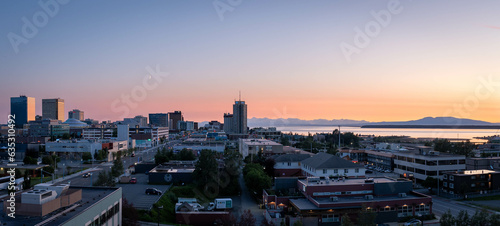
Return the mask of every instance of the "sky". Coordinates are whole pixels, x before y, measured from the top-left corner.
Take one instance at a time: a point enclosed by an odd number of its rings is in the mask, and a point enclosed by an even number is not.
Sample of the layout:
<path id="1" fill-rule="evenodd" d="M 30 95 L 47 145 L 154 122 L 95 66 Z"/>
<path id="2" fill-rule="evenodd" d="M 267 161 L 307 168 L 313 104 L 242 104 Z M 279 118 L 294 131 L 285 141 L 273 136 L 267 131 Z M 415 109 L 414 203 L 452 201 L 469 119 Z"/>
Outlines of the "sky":
<path id="1" fill-rule="evenodd" d="M 232 105 L 240 90 L 248 106 L 248 118 L 350 119 L 374 121 L 392 121 L 411 120 L 429 116 L 450 116 L 500 122 L 500 18 L 498 1 L 483 1 L 479 4 L 468 1 L 303 1 L 291 0 L 139 1 L 90 1 L 44 0 L 40 1 L 0 1 L 0 114 L 4 123 L 10 111 L 10 97 L 24 95 L 36 98 L 36 113 L 42 115 L 41 99 L 58 97 L 65 100 L 65 113 L 76 108 L 85 112 L 85 118 L 111 121 L 152 113 L 181 110 L 186 120 L 198 121 L 223 120 L 223 113 L 232 111 Z"/>

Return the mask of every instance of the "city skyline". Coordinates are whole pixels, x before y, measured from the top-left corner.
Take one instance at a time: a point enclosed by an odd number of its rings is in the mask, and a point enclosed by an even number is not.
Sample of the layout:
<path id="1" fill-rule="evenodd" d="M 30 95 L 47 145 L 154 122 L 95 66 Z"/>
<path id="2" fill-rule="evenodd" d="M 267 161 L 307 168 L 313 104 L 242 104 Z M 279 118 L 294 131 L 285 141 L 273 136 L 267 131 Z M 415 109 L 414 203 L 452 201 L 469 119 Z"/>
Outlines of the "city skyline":
<path id="1" fill-rule="evenodd" d="M 134 3 L 114 1 L 105 2 L 87 1 L 61 4 L 44 26 L 38 27 L 36 33 L 14 48 L 8 34 L 22 35 L 26 17 L 29 22 L 37 12 L 45 10 L 36 2 L 26 2 L 15 4 L 2 3 L 0 24 L 4 38 L 0 40 L 0 73 L 5 79 L 1 90 L 0 113 L 8 116 L 10 97 L 24 95 L 37 98 L 36 114 L 41 115 L 41 99 L 59 97 L 65 100 L 65 108 L 85 111 L 86 118 L 114 121 L 155 112 L 183 111 L 186 119 L 197 121 L 223 120 L 223 113 L 231 110 L 230 103 L 237 99 L 237 93 L 241 89 L 243 100 L 249 104 L 248 118 L 348 119 L 374 121 L 390 121 L 409 120 L 432 116 L 449 116 L 496 122 L 500 111 L 498 51 L 498 23 L 500 17 L 495 10 L 500 3 L 491 0 L 476 6 L 465 1 L 437 2 L 430 7 L 422 2 L 396 1 L 392 7 L 386 2 L 373 2 L 362 5 L 349 2 L 335 2 L 321 1 L 314 4 L 297 1 L 289 5 L 281 1 L 269 3 L 245 1 L 220 15 L 211 2 L 203 3 L 193 1 Z M 126 115 L 119 111 L 113 111 L 112 105 L 124 95 L 130 95 L 141 86 L 147 93 L 130 107 Z M 356 45 L 355 38 L 365 35 L 367 26 L 377 31 L 361 45 Z M 86 12 L 100 3 L 90 19 Z M 158 70 L 165 73 L 165 77 L 154 77 Z M 390 12 L 390 19 L 386 19 L 384 12 Z M 346 48 L 356 53 L 346 54 Z M 144 80 L 151 86 L 144 88 Z"/>

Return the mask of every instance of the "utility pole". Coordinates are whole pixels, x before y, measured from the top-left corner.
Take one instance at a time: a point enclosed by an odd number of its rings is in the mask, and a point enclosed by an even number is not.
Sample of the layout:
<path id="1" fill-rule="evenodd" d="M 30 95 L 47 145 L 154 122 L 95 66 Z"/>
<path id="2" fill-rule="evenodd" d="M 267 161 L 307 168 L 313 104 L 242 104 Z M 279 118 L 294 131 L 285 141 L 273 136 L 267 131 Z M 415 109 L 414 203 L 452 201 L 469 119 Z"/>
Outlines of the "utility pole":
<path id="1" fill-rule="evenodd" d="M 339 147 L 338 145 L 339 151 L 341 146 L 340 139 L 341 141 L 340 134 L 341 136 L 340 129 L 340 125 L 337 127 L 339 127 L 339 131 L 338 129 L 339 135 L 339 141 L 338 139 L 339 143 Z"/>

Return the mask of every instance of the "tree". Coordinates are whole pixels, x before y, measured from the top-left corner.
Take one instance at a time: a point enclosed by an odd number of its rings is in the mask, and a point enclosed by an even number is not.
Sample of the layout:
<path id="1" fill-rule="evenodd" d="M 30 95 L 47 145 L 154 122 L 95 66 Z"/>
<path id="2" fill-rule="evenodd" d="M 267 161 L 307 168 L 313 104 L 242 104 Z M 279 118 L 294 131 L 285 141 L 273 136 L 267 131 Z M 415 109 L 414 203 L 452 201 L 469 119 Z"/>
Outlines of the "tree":
<path id="1" fill-rule="evenodd" d="M 455 224 L 455 220 L 452 214 L 450 209 L 448 209 L 448 211 L 441 216 L 440 221 L 440 225 L 443 226 L 454 226 Z"/>
<path id="2" fill-rule="evenodd" d="M 240 190 L 240 186 L 238 182 L 238 178 L 241 173 L 240 167 L 242 164 L 242 158 L 240 153 L 236 150 L 226 150 L 224 153 L 224 170 L 229 176 L 229 182 L 227 186 L 223 187 L 220 188 L 221 194 L 226 195 L 239 195 L 238 194 Z M 222 176 L 220 178 L 227 179 Z M 224 184 L 222 183 L 221 183 L 221 187 Z"/>
<path id="3" fill-rule="evenodd" d="M 251 212 L 250 209 L 246 209 L 248 210 L 244 210 L 243 214 L 240 217 L 239 226 L 255 226 L 256 220 L 256 219 Z"/>
<path id="4" fill-rule="evenodd" d="M 166 148 L 165 147 L 161 150 L 158 150 L 156 154 L 155 155 L 155 164 L 158 165 L 169 161 L 170 160 L 168 156 Z"/>
<path id="5" fill-rule="evenodd" d="M 262 226 L 275 226 L 273 222 L 268 222 L 266 218 L 263 218 L 260 224 Z"/>
<path id="6" fill-rule="evenodd" d="M 188 161 L 195 160 L 195 156 L 192 151 L 185 148 L 184 148 L 177 154 L 176 159 L 179 160 Z"/>
<path id="7" fill-rule="evenodd" d="M 490 225 L 494 226 L 492 225 L 500 225 L 500 214 L 491 214 L 488 219 L 488 220 L 490 224 Z"/>
<path id="8" fill-rule="evenodd" d="M 457 226 L 468 226 L 470 225 L 470 221 L 468 212 L 464 210 L 461 210 L 459 213 L 459 214 L 456 219 L 455 224 Z"/>
<path id="9" fill-rule="evenodd" d="M 347 213 L 344 213 L 341 218 L 341 225 L 344 226 L 354 226 L 354 225 Z"/>
<path id="10" fill-rule="evenodd" d="M 282 135 L 281 140 L 280 144 L 281 143 L 283 146 L 290 146 L 291 144 L 288 138 L 288 137 Z"/>
<path id="11" fill-rule="evenodd" d="M 273 177 L 274 175 L 274 167 L 276 163 L 274 159 L 269 157 L 270 158 L 266 158 L 265 162 L 264 160 L 264 165 L 265 171 L 268 176 Z"/>
<path id="12" fill-rule="evenodd" d="M 218 179 L 218 164 L 216 160 L 216 153 L 211 150 L 202 149 L 198 161 L 196 162 L 195 169 L 193 173 L 193 178 L 196 182 L 199 188 L 205 189 L 209 183 L 214 181 Z"/>
<path id="13" fill-rule="evenodd" d="M 451 152 L 452 146 L 448 139 L 436 139 L 433 141 L 434 145 L 434 150 L 440 152 Z"/>
<path id="14" fill-rule="evenodd" d="M 468 140 L 465 142 L 463 142 L 455 143 L 452 151 L 453 154 L 464 155 L 467 157 L 471 157 L 474 155 L 473 151 L 475 147 L 475 145 Z"/>
<path id="15" fill-rule="evenodd" d="M 37 159 L 35 159 L 29 156 L 25 156 L 24 160 L 23 161 L 24 164 L 33 165 L 37 164 Z"/>
<path id="16" fill-rule="evenodd" d="M 111 175 L 114 177 L 119 177 L 124 171 L 123 167 L 123 163 L 119 154 L 113 164 L 112 168 L 111 169 Z"/>
<path id="17" fill-rule="evenodd" d="M 362 209 L 358 215 L 357 224 L 357 225 L 364 226 L 373 226 L 375 225 L 376 213 L 371 210 L 373 209 L 365 207 L 363 204 Z"/>
<path id="18" fill-rule="evenodd" d="M 129 203 L 127 199 L 124 197 L 122 197 L 122 210 L 123 222 L 122 222 L 124 226 L 139 226 L 138 221 L 138 215 L 137 211 L 134 207 L 132 203 Z"/>
<path id="19" fill-rule="evenodd" d="M 50 166 L 54 166 L 54 159 L 50 156 L 44 156 L 42 159 L 42 163 Z"/>
<path id="20" fill-rule="evenodd" d="M 90 152 L 84 152 L 82 155 L 82 160 L 84 161 L 88 161 L 92 159 L 92 156 Z"/>
<path id="21" fill-rule="evenodd" d="M 98 179 L 94 185 L 95 186 L 106 186 L 111 187 L 115 186 L 115 182 L 111 173 L 112 172 L 99 172 L 98 177 Z"/>
<path id="22" fill-rule="evenodd" d="M 243 171 L 244 178 L 246 185 L 250 191 L 254 192 L 255 194 L 260 195 L 262 194 L 262 190 L 270 188 L 272 184 L 271 178 L 265 173 L 261 165 L 255 163 L 251 163 L 246 165 Z"/>
<path id="23" fill-rule="evenodd" d="M 238 225 L 238 223 L 236 217 L 230 212 L 227 218 L 220 218 L 215 221 L 216 225 L 233 226 Z"/>
<path id="24" fill-rule="evenodd" d="M 491 225 L 499 225 L 497 224 L 492 224 L 492 222 L 490 222 L 489 215 L 487 212 L 477 210 L 473 216 L 471 218 L 469 223 L 472 225 L 484 226 L 488 225 L 489 222 L 490 224 Z M 494 215 L 493 213 L 492 215 Z"/>
<path id="25" fill-rule="evenodd" d="M 69 140 L 71 137 L 69 133 L 64 133 L 62 137 L 63 140 Z"/>

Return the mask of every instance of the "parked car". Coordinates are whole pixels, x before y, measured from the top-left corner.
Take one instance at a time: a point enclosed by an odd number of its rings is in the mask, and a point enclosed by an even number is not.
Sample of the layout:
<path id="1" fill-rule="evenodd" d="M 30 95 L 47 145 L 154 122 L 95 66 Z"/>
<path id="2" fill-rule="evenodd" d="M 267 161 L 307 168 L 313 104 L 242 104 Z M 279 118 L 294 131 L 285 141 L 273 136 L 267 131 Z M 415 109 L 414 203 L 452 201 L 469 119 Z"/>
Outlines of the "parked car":
<path id="1" fill-rule="evenodd" d="M 149 195 L 152 194 L 157 195 L 161 195 L 162 193 L 161 191 L 155 188 L 147 188 L 145 192 L 145 193 Z"/>
<path id="2" fill-rule="evenodd" d="M 370 170 L 366 170 L 365 173 L 372 174 L 374 172 Z"/>
<path id="3" fill-rule="evenodd" d="M 83 178 L 89 178 L 91 175 L 91 173 L 85 173 L 84 175 L 83 173 Z"/>
<path id="4" fill-rule="evenodd" d="M 136 184 L 137 183 L 137 179 L 135 178 L 131 178 L 129 182 L 129 183 Z"/>
<path id="5" fill-rule="evenodd" d="M 405 223 L 404 225 L 407 226 L 418 226 L 422 225 L 422 221 L 421 221 L 417 219 L 411 219 L 411 220 Z"/>

